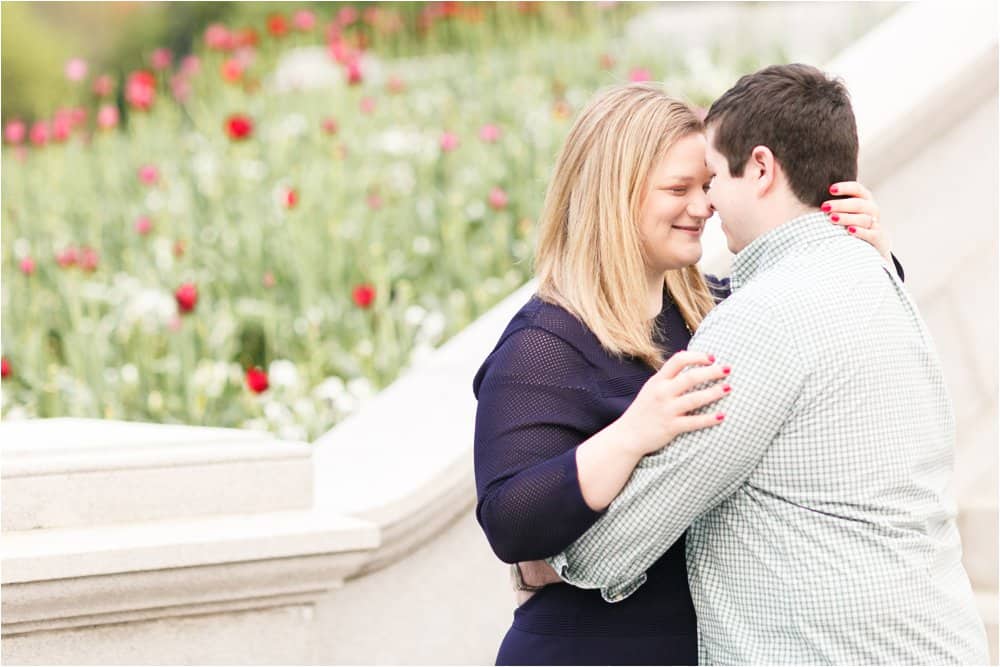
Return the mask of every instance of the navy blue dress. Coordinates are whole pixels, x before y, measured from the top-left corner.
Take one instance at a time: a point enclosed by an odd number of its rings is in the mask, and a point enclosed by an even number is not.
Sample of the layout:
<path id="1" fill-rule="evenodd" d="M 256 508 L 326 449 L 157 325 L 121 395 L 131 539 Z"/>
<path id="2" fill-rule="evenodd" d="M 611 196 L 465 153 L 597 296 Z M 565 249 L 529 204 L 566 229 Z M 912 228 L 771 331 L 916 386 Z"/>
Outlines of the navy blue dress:
<path id="1" fill-rule="evenodd" d="M 602 514 L 587 507 L 579 485 L 575 456 L 578 445 L 619 418 L 654 371 L 639 360 L 609 356 L 589 329 L 564 309 L 533 297 L 513 318 L 476 375 L 473 388 L 478 400 L 474 449 L 477 492 L 476 517 L 497 557 L 508 563 L 542 559 L 561 552 L 584 533 Z M 566 665 L 697 664 L 696 617 L 688 586 L 683 536 L 647 571 L 648 581 L 627 599 L 614 604 L 605 602 L 597 590 L 578 589 L 562 582 L 544 587 L 514 611 L 512 624 L 502 642 L 495 662 L 499 665 Z M 690 336 L 679 311 L 665 290 L 663 309 L 656 319 L 656 339 L 667 357 L 687 346 Z M 717 302 L 729 294 L 728 281 L 706 277 Z"/>

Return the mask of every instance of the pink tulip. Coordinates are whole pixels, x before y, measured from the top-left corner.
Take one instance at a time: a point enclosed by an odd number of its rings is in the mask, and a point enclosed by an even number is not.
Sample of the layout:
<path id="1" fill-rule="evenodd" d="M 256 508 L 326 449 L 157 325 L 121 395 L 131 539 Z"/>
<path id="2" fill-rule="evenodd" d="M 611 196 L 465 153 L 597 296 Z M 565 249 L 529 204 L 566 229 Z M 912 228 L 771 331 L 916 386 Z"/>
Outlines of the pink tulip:
<path id="1" fill-rule="evenodd" d="M 181 73 L 187 76 L 192 76 L 200 70 L 201 63 L 199 58 L 194 55 L 187 55 L 182 59 L 180 67 Z"/>
<path id="2" fill-rule="evenodd" d="M 501 210 L 507 207 L 508 201 L 508 196 L 504 190 L 498 187 L 493 187 L 489 194 L 488 201 L 491 207 L 496 210 Z"/>
<path id="3" fill-rule="evenodd" d="M 316 26 L 316 17 L 314 13 L 308 10 L 298 10 L 293 16 L 292 22 L 295 28 L 300 31 L 305 32 L 311 31 Z"/>
<path id="4" fill-rule="evenodd" d="M 480 139 L 488 143 L 494 143 L 498 141 L 502 133 L 500 128 L 498 126 L 491 124 L 487 124 L 482 127 L 479 134 Z"/>
<path id="5" fill-rule="evenodd" d="M 28 276 L 32 275 L 35 271 L 36 267 L 34 260 L 30 257 L 26 257 L 20 261 L 20 269 L 24 274 Z"/>
<path id="6" fill-rule="evenodd" d="M 110 75 L 105 74 L 96 78 L 93 84 L 93 92 L 100 97 L 106 97 L 112 94 L 114 87 L 114 81 Z"/>
<path id="7" fill-rule="evenodd" d="M 159 170 L 153 165 L 143 165 L 138 170 L 138 176 L 141 182 L 146 185 L 154 185 L 159 179 Z"/>
<path id="8" fill-rule="evenodd" d="M 97 115 L 97 123 L 98 127 L 104 130 L 114 128 L 119 123 L 119 112 L 116 106 L 110 104 L 101 106 Z"/>
<path id="9" fill-rule="evenodd" d="M 204 38 L 207 47 L 212 50 L 225 51 L 231 50 L 234 45 L 233 37 L 230 31 L 222 24 L 215 23 L 208 26 L 205 31 Z"/>
<path id="10" fill-rule="evenodd" d="M 360 108 L 363 113 L 370 114 L 374 112 L 376 104 L 374 98 L 368 97 L 363 97 L 360 102 Z"/>
<path id="11" fill-rule="evenodd" d="M 148 217 L 142 216 L 135 221 L 134 228 L 137 233 L 144 236 L 149 234 L 152 228 L 152 222 Z"/>
<path id="12" fill-rule="evenodd" d="M 44 121 L 37 121 L 32 124 L 29 135 L 31 143 L 38 147 L 43 146 L 47 143 L 49 136 L 49 129 L 48 124 Z"/>
<path id="13" fill-rule="evenodd" d="M 165 70 L 172 66 L 173 59 L 173 55 L 172 51 L 166 48 L 157 48 L 152 53 L 150 62 L 153 68 L 157 70 Z"/>
<path id="14" fill-rule="evenodd" d="M 652 76 L 649 70 L 644 68 L 633 68 L 629 74 L 629 80 L 632 82 L 642 82 L 651 80 Z"/>
<path id="15" fill-rule="evenodd" d="M 86 76 L 88 67 L 86 62 L 80 58 L 72 58 L 65 64 L 65 75 L 70 81 L 77 82 L 82 81 Z"/>
<path id="16" fill-rule="evenodd" d="M 444 132 L 440 139 L 440 146 L 442 151 L 447 152 L 455 150 L 459 144 L 458 136 L 450 132 Z"/>
<path id="17" fill-rule="evenodd" d="M 4 138 L 7 143 L 18 145 L 23 142 L 27 134 L 27 127 L 25 123 L 17 118 L 7 123 L 4 132 Z"/>

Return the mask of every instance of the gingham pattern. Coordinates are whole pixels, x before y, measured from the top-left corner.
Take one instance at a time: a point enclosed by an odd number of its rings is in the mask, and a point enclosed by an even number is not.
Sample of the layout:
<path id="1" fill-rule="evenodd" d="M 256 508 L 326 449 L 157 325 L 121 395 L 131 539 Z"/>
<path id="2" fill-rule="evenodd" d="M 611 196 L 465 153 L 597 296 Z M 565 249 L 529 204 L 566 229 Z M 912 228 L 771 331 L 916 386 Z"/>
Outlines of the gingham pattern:
<path id="1" fill-rule="evenodd" d="M 698 616 L 700 661 L 705 664 L 777 663 L 820 664 L 987 664 L 985 633 L 961 559 L 961 546 L 948 489 L 954 449 L 954 420 L 936 352 L 911 298 L 871 246 L 828 223 L 822 213 L 799 217 L 756 240 L 736 257 L 731 282 L 734 293 L 706 318 L 688 348 L 715 354 L 721 363 L 732 365 L 732 394 L 708 409 L 727 413 L 722 425 L 680 436 L 670 446 L 643 459 L 620 495 L 587 534 L 549 561 L 567 582 L 582 588 L 601 588 L 606 601 L 621 601 L 643 584 L 646 571 L 688 527 L 687 554 L 691 590 Z"/>

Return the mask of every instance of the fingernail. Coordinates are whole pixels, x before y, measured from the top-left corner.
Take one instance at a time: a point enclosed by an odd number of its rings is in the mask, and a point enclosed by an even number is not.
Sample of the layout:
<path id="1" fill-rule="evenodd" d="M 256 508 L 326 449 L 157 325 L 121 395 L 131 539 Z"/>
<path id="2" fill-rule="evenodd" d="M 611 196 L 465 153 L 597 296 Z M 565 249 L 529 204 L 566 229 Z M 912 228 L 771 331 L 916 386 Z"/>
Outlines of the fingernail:
<path id="1" fill-rule="evenodd" d="M 837 194 L 838 192 L 838 187 L 834 185 L 830 186 L 830 192 L 833 194 Z"/>
<path id="2" fill-rule="evenodd" d="M 718 413 L 716 416 L 716 420 L 719 421 L 723 421 L 725 416 L 723 413 Z"/>
<path id="3" fill-rule="evenodd" d="M 713 355 L 708 355 L 708 359 L 710 363 L 714 363 L 716 360 L 715 356 Z"/>
<path id="4" fill-rule="evenodd" d="M 723 367 L 722 372 L 726 375 L 730 374 L 731 370 L 732 369 L 728 366 L 724 366 L 726 367 Z"/>
<path id="5" fill-rule="evenodd" d="M 848 227 L 848 232 L 851 234 L 855 234 L 856 232 L 856 228 L 852 226 L 850 227 Z"/>
<path id="6" fill-rule="evenodd" d="M 731 386 L 729 385 L 724 385 L 722 389 L 723 391 L 723 393 L 729 393 L 731 390 Z"/>
<path id="7" fill-rule="evenodd" d="M 829 212 L 832 208 L 831 204 L 825 203 L 821 206 L 821 210 L 825 212 Z"/>
<path id="8" fill-rule="evenodd" d="M 835 214 L 831 215 L 831 220 L 835 222 L 839 221 L 839 219 L 840 219 L 838 214 Z"/>

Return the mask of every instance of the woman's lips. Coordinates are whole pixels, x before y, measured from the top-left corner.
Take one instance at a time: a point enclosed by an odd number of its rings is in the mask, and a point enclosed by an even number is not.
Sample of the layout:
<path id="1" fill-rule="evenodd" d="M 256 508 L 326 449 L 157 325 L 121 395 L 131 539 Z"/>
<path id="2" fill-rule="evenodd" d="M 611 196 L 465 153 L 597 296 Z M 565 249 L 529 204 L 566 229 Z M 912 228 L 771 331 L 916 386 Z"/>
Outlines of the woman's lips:
<path id="1" fill-rule="evenodd" d="M 702 231 L 701 227 L 675 226 L 673 228 L 693 234 L 700 235 Z"/>

